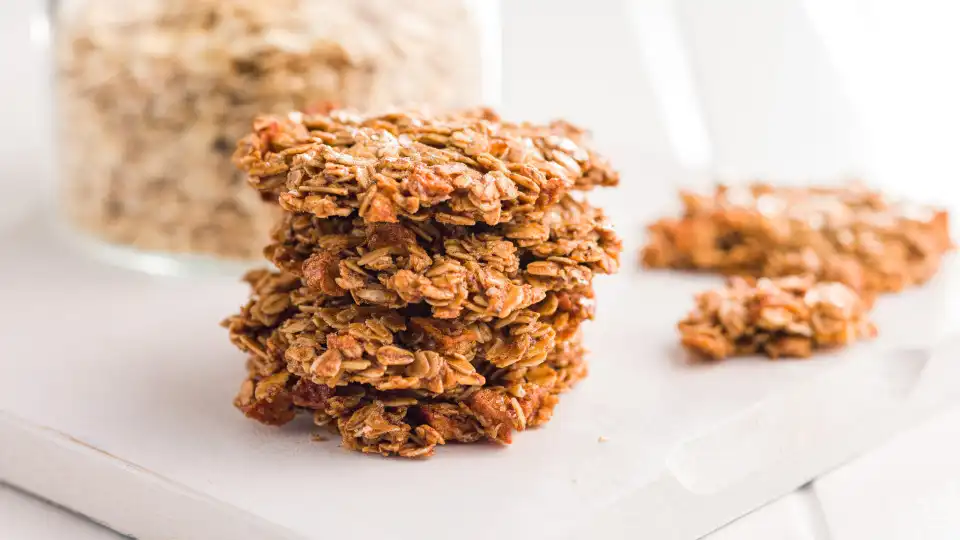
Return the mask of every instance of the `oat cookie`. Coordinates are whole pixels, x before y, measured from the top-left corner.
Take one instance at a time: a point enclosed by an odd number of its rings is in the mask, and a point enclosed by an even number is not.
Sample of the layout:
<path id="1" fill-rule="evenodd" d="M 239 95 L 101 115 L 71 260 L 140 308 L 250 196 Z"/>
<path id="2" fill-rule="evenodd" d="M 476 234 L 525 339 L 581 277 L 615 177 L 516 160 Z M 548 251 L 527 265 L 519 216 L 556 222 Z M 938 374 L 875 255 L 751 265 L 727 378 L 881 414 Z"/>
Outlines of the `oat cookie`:
<path id="1" fill-rule="evenodd" d="M 576 358 L 568 358 L 562 367 L 540 366 L 519 381 L 480 387 L 455 398 L 427 398 L 410 396 L 398 391 L 375 391 L 359 384 L 333 388 L 317 384 L 284 371 L 265 377 L 253 375 L 243 383 L 234 404 L 249 417 L 268 425 L 282 425 L 292 420 L 299 412 L 312 413 L 316 425 L 327 426 L 340 434 L 343 446 L 348 449 L 388 456 L 425 457 L 432 455 L 436 446 L 448 443 L 471 443 L 487 440 L 510 445 L 513 432 L 542 425 L 550 420 L 559 394 L 586 374 L 581 351 Z"/>
<path id="2" fill-rule="evenodd" d="M 641 254 L 642 263 L 647 267 L 704 270 L 723 273 L 770 277 L 811 273 L 825 280 L 839 281 L 865 293 L 894 292 L 926 282 L 938 271 L 943 256 L 951 247 L 947 212 L 935 208 L 891 200 L 882 194 L 859 185 L 836 188 L 793 188 L 754 184 L 740 187 L 719 186 L 711 196 L 682 193 L 684 209 L 682 217 L 662 219 L 650 225 L 648 242 Z"/>
<path id="3" fill-rule="evenodd" d="M 552 293 L 540 303 L 493 322 L 449 320 L 418 316 L 410 311 L 355 305 L 347 298 L 329 297 L 303 286 L 299 279 L 288 275 L 256 271 L 248 276 L 254 288 L 254 297 L 239 314 L 225 320 L 232 342 L 243 351 L 254 355 L 256 372 L 266 375 L 283 369 L 321 384 L 332 386 L 359 383 L 381 390 L 411 390 L 423 395 L 457 395 L 472 386 L 481 386 L 487 383 L 484 373 L 503 368 L 532 368 L 544 363 L 558 342 L 574 339 L 581 323 L 593 316 L 591 293 Z"/>
<path id="4" fill-rule="evenodd" d="M 461 317 L 469 321 L 503 318 L 544 300 L 550 291 L 572 291 L 584 288 L 596 274 L 612 274 L 618 269 L 621 243 L 600 210 L 567 196 L 550 208 L 542 219 L 480 228 L 405 220 L 398 223 L 365 223 L 359 218 L 320 218 L 306 214 L 286 215 L 264 253 L 277 267 L 303 278 L 308 286 L 330 296 L 350 295 L 358 305 L 375 305 L 392 308 L 424 303 L 430 306 L 432 316 L 445 319 Z"/>
<path id="5" fill-rule="evenodd" d="M 595 185 L 615 185 L 619 178 L 606 162 L 588 148 L 583 131 L 561 122 L 543 126 L 502 122 L 491 110 L 479 109 L 437 116 L 410 110 L 365 117 L 342 110 L 316 115 L 293 113 L 284 117 L 268 116 L 257 118 L 253 132 L 239 143 L 234 160 L 238 167 L 249 175 L 249 183 L 290 212 L 306 212 L 323 218 L 357 215 L 368 222 L 397 222 L 402 216 L 415 220 L 432 219 L 442 223 L 464 225 L 507 223 L 523 216 L 538 218 L 570 189 L 587 189 Z"/>

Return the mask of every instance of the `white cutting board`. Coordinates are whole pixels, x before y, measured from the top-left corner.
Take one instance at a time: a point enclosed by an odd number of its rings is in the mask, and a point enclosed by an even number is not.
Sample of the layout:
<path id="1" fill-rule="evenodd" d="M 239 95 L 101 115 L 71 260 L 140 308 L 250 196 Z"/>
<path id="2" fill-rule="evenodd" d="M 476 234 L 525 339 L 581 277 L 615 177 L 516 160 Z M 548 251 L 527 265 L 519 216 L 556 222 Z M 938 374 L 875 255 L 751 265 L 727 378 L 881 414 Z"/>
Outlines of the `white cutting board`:
<path id="1" fill-rule="evenodd" d="M 431 460 L 408 461 L 360 455 L 341 450 L 335 440 L 315 442 L 308 419 L 280 429 L 261 426 L 236 412 L 230 403 L 244 375 L 243 355 L 232 349 L 217 322 L 242 304 L 248 291 L 233 278 L 160 279 L 108 267 L 79 255 L 38 218 L 11 228 L 0 238 L 0 452 L 0 478 L 142 539 L 388 538 L 588 538 L 600 534 L 622 538 L 694 539 L 802 484 L 873 445 L 888 434 L 928 414 L 960 389 L 960 375 L 942 358 L 900 348 L 929 346 L 956 326 L 953 311 L 960 298 L 949 270 L 925 287 L 879 301 L 876 312 L 881 338 L 846 351 L 801 361 L 734 360 L 710 365 L 690 365 L 677 345 L 674 324 L 691 306 L 693 292 L 720 283 L 717 277 L 639 272 L 634 264 L 642 216 L 667 204 L 665 187 L 644 198 L 602 193 L 627 241 L 624 269 L 618 277 L 598 277 L 599 312 L 586 333 L 592 356 L 591 377 L 563 398 L 549 426 L 517 435 L 511 448 L 482 445 L 442 447 Z"/>

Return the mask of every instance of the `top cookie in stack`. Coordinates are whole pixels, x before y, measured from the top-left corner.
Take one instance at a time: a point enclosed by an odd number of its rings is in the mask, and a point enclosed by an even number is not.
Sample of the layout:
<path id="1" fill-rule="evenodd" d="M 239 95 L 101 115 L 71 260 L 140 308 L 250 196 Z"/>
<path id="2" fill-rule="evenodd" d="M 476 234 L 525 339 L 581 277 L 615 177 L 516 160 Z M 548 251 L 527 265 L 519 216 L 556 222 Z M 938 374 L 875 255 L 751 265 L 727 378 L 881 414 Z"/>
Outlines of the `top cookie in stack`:
<path id="1" fill-rule="evenodd" d="M 235 161 L 267 200 L 276 200 L 287 212 L 264 253 L 281 271 L 248 275 L 255 294 L 239 314 L 226 320 L 233 343 L 250 355 L 249 373 L 235 404 L 249 416 L 272 425 L 287 422 L 300 410 L 313 410 L 315 421 L 335 426 L 348 449 L 411 457 L 429 455 L 437 444 L 488 439 L 509 443 L 512 431 L 544 423 L 550 416 L 558 394 L 586 374 L 579 325 L 593 316 L 592 276 L 617 271 L 621 245 L 602 212 L 572 192 L 618 184 L 618 174 L 589 147 L 586 132 L 562 121 L 544 125 L 505 122 L 487 109 L 435 116 L 411 111 L 365 117 L 345 111 L 258 118 L 253 133 L 239 142 Z"/>
<path id="2" fill-rule="evenodd" d="M 489 109 L 480 109 L 436 117 L 410 112 L 371 116 L 361 116 L 338 110 L 326 115 L 292 114 L 285 118 L 263 117 L 254 122 L 255 133 L 240 141 L 235 161 L 249 176 L 251 185 L 270 198 L 276 198 L 286 211 L 309 213 L 321 218 L 359 215 L 365 222 L 397 222 L 402 216 L 414 221 L 430 220 L 455 225 L 496 224 L 538 219 L 569 190 L 616 185 L 620 176 L 584 144 L 586 132 L 563 121 L 545 125 L 504 123 Z"/>

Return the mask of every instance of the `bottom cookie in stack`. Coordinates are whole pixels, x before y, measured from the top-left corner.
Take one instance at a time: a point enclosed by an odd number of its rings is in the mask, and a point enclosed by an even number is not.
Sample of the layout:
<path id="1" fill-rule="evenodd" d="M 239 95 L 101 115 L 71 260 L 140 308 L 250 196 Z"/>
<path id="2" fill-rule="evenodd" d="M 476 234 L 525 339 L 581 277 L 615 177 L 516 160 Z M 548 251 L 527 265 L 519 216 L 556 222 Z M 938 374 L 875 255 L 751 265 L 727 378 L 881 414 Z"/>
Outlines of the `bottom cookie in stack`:
<path id="1" fill-rule="evenodd" d="M 364 452 L 411 457 L 429 456 L 438 444 L 487 440 L 509 443 L 513 432 L 547 423 L 558 400 L 557 395 L 587 375 L 587 369 L 579 332 L 580 323 L 592 317 L 592 289 L 547 294 L 544 300 L 509 317 L 488 322 L 433 318 L 415 305 L 399 310 L 353 304 L 350 298 L 330 297 L 304 286 L 299 278 L 290 274 L 255 271 L 246 276 L 254 295 L 240 313 L 224 321 L 236 346 L 249 353 L 248 375 L 234 404 L 249 417 L 273 426 L 290 422 L 298 412 L 311 412 L 316 422 L 338 430 L 346 448 Z"/>

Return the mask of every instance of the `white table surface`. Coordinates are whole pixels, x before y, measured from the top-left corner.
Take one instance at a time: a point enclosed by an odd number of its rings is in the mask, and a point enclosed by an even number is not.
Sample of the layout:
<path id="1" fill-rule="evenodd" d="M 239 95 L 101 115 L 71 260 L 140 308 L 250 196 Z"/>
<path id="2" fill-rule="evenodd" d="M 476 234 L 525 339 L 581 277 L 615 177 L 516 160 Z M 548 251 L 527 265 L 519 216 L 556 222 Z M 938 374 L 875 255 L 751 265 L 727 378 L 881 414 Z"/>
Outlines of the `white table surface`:
<path id="1" fill-rule="evenodd" d="M 960 536 L 960 480 L 960 407 L 948 411 L 899 436 L 861 458 L 819 479 L 810 487 L 768 505 L 708 536 L 709 540 L 909 540 L 915 539 L 954 540 Z M 638 61 L 623 33 L 625 23 L 618 17 L 619 1 L 593 0 L 588 18 L 570 2 L 554 1 L 549 7 L 556 12 L 552 36 L 565 34 L 555 26 L 566 25 L 580 37 L 575 45 L 536 32 L 546 31 L 547 25 L 529 25 L 529 20 L 542 14 L 547 0 L 511 0 L 505 30 L 505 44 L 511 53 L 505 61 L 505 109 L 536 117 L 563 113 L 595 128 L 601 141 L 630 137 L 637 147 L 654 154 L 670 153 L 645 76 L 616 69 L 621 63 Z M 0 484 L 0 538 L 35 540 L 59 539 L 104 540 L 122 537 L 85 519 Z M 44 117 L 28 113 L 33 109 L 22 101 L 44 96 L 37 63 L 26 62 L 16 65 L 4 62 L 5 71 L 20 80 L 19 85 L 3 85 L 0 112 L 8 123 L 30 123 L 35 129 L 0 146 L 8 178 L 23 178 L 27 170 L 16 171 L 16 161 L 8 160 L 42 139 Z M 729 147 L 751 148 L 751 154 L 769 156 L 791 146 L 804 136 L 794 127 L 824 116 L 833 122 L 844 114 L 833 114 L 839 99 L 829 91 L 815 112 L 792 109 L 797 121 L 777 132 L 796 135 L 777 150 L 758 152 L 746 141 L 750 134 L 769 135 L 757 123 L 758 110 L 738 112 L 736 124 L 749 134 L 723 133 Z M 0 51 L 22 50 L 27 28 L 18 22 L 18 12 L 28 12 L 39 0 L 5 2 L 0 11 Z M 565 87 L 572 96 L 562 104 L 528 91 L 530 78 Z M 819 151 L 835 160 L 827 165 L 805 153 L 803 166 L 814 162 L 814 168 L 828 169 L 847 158 L 836 157 L 851 136 L 844 134 L 845 141 L 826 141 Z M 600 82 L 568 77 L 565 65 L 593 61 L 593 71 L 607 78 Z M 0 203 L 13 200 L 26 183 L 0 181 L 6 195 Z M 580 44 L 584 43 L 624 53 L 598 59 Z M 5 221 L 25 205 L 3 207 L 0 218 Z M 710 48 L 708 37 L 693 47 Z M 599 86 L 607 99 L 593 99 Z M 730 73 L 714 63 L 715 73 Z M 811 50 L 797 44 L 792 50 Z M 35 193 L 45 187 L 29 186 Z M 618 129 L 628 123 L 629 132 Z"/>
<path id="2" fill-rule="evenodd" d="M 865 456 L 825 476 L 808 487 L 757 510 L 708 536 L 705 540 L 918 540 L 955 540 L 960 529 L 960 517 L 956 512 L 960 497 L 960 406 L 946 411 L 916 428 L 904 433 Z M 123 537 L 81 517 L 45 503 L 6 486 L 0 485 L 0 538 L 15 540 L 117 540 Z"/>
<path id="3" fill-rule="evenodd" d="M 14 540 L 116 540 L 123 537 L 82 517 L 56 507 L 0 483 L 0 538 Z"/>

